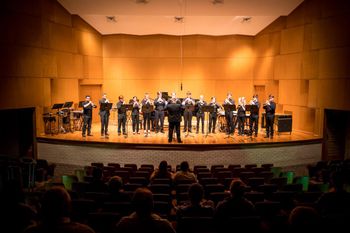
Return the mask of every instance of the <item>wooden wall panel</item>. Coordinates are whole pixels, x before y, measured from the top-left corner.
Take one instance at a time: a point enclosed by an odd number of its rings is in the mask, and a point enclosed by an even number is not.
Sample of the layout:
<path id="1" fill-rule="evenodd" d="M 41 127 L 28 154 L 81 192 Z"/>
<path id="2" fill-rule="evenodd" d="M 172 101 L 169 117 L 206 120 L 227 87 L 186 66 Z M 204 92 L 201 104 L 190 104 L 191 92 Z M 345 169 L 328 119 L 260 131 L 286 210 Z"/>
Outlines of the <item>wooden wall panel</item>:
<path id="1" fill-rule="evenodd" d="M 79 81 L 76 79 L 65 79 L 59 78 L 61 79 L 52 79 L 51 82 L 51 100 L 52 104 L 57 103 L 62 103 L 70 101 L 77 103 L 79 102 L 79 91 L 78 93 Z"/>
<path id="2" fill-rule="evenodd" d="M 254 70 L 254 76 L 253 74 L 254 80 L 258 80 L 273 79 L 274 77 L 274 57 L 259 57 L 261 58 L 257 58 L 255 63 Z"/>
<path id="3" fill-rule="evenodd" d="M 280 104 L 284 104 L 302 106 L 307 106 L 308 104 L 308 97 L 309 87 L 308 80 L 280 80 L 279 83 L 279 102 Z"/>
<path id="4" fill-rule="evenodd" d="M 83 77 L 87 79 L 102 79 L 103 77 L 102 64 L 103 60 L 102 57 L 88 56 L 83 56 Z"/>
<path id="5" fill-rule="evenodd" d="M 50 28 L 50 32 L 49 30 L 50 35 L 49 40 L 49 45 L 51 49 L 68 52 L 75 52 L 77 51 L 76 44 L 74 40 L 72 40 L 73 36 L 73 32 L 72 27 L 64 25 L 53 23 L 49 24 Z"/>
<path id="6" fill-rule="evenodd" d="M 321 50 L 319 53 L 319 78 L 322 79 L 336 79 L 349 78 L 350 76 L 350 65 L 349 67 L 350 61 L 350 46 L 347 47 L 328 49 Z"/>
<path id="7" fill-rule="evenodd" d="M 350 14 L 340 15 L 321 19 L 316 21 L 312 23 L 313 36 L 312 41 L 313 49 L 324 49 L 332 47 L 338 47 L 345 46 L 349 45 L 350 38 L 350 34 L 348 30 L 346 30 L 349 26 L 350 18 Z"/>
<path id="8" fill-rule="evenodd" d="M 309 50 L 309 51 L 302 53 L 302 62 L 301 75 L 301 79 L 308 79 L 306 80 L 314 79 L 318 79 L 319 73 L 319 52 L 316 50 Z"/>
<path id="9" fill-rule="evenodd" d="M 293 130 L 301 130 L 305 132 L 314 132 L 314 123 L 316 111 L 313 109 L 305 107 L 300 106 L 288 105 L 283 105 L 283 110 L 288 112 L 292 112 L 293 120 Z"/>
<path id="10" fill-rule="evenodd" d="M 297 53 L 293 54 L 284 55 L 276 56 L 275 59 L 274 79 L 278 80 L 285 79 L 300 79 L 301 75 L 301 63 L 302 57 L 300 53 Z"/>
<path id="11" fill-rule="evenodd" d="M 289 29 L 282 30 L 281 37 L 281 54 L 285 54 L 301 52 L 303 50 L 304 32 L 304 26 L 298 26 L 300 27 L 287 28 Z"/>

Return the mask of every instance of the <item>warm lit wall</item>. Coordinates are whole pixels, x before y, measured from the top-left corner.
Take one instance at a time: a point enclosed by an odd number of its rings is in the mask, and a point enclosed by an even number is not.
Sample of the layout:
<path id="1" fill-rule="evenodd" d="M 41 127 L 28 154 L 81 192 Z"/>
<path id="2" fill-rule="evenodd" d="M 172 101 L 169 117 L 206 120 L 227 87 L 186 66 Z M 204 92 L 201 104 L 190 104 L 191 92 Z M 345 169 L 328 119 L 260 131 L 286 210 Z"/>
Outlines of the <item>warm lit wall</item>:
<path id="1" fill-rule="evenodd" d="M 273 93 L 276 97 L 279 112 L 293 112 L 293 129 L 322 134 L 323 118 L 323 110 L 327 108 L 349 110 L 350 71 L 349 66 L 350 55 L 349 8 L 344 0 L 306 0 L 288 16 L 279 18 L 256 36 L 203 36 L 197 35 L 180 37 L 176 36 L 154 35 L 146 36 L 116 35 L 102 36 L 77 16 L 71 15 L 54 0 L 7 0 L 2 4 L 0 18 L 0 51 L 3 58 L 0 64 L 0 108 L 37 107 L 38 132 L 43 132 L 41 114 L 45 107 L 50 107 L 53 103 L 71 101 L 78 102 L 82 85 L 102 85 L 102 90 L 107 93 L 114 102 L 121 93 L 129 98 L 136 94 L 140 99 L 145 92 L 150 92 L 153 98 L 157 90 L 178 92 L 179 97 L 185 96 L 186 91 L 190 90 L 195 98 L 204 93 L 206 100 L 214 94 L 222 103 L 227 91 L 232 91 L 235 99 L 242 95 L 250 97 L 254 91 L 254 85 L 265 86 L 266 94 Z"/>
<path id="2" fill-rule="evenodd" d="M 37 119 L 38 133 L 43 132 L 42 113 L 51 107 L 54 103 L 70 101 L 79 102 L 79 80 L 102 80 L 102 36 L 77 16 L 72 16 L 59 4 L 53 0 L 7 0 L 2 4 L 1 21 L 0 49 L 2 56 L 0 67 L 0 108 L 37 107 Z"/>
<path id="3" fill-rule="evenodd" d="M 228 91 L 232 92 L 235 99 L 242 95 L 251 96 L 253 89 L 253 67 L 254 63 L 253 44 L 253 37 L 245 36 L 224 36 L 218 37 L 193 35 L 195 36 L 173 36 L 157 35 L 143 36 L 121 35 L 103 36 L 103 60 L 104 84 L 103 89 L 115 100 L 121 93 L 128 99 L 135 95 L 142 99 L 145 92 L 150 92 L 153 99 L 158 90 L 171 92 L 175 91 L 178 97 L 184 97 L 187 91 L 191 91 L 194 98 L 199 98 L 199 94 L 204 94 L 207 101 L 214 95 L 222 103 Z"/>
<path id="4" fill-rule="evenodd" d="M 273 79 L 278 87 L 278 94 L 279 112 L 289 111 L 293 113 L 293 128 L 322 135 L 323 121 L 323 112 L 324 108 L 350 110 L 349 94 L 350 86 L 350 71 L 349 67 L 350 53 L 350 34 L 348 29 L 350 20 L 350 10 L 346 1 L 314 0 L 306 0 L 288 16 L 279 18 L 255 37 L 254 45 L 257 56 L 254 72 L 254 83 L 264 84 L 269 85 Z"/>

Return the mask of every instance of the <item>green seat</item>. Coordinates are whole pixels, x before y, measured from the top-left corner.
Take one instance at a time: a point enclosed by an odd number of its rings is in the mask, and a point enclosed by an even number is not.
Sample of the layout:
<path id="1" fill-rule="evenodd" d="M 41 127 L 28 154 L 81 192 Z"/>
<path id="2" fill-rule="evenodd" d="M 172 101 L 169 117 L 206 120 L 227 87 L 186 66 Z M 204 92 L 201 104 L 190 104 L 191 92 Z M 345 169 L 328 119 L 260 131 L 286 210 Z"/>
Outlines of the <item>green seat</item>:
<path id="1" fill-rule="evenodd" d="M 68 190 L 72 190 L 72 184 L 73 182 L 77 182 L 78 180 L 77 176 L 73 175 L 63 175 L 62 178 L 62 183 L 63 183 L 65 188 Z"/>
<path id="2" fill-rule="evenodd" d="M 74 172 L 74 173 L 77 178 L 79 182 L 84 182 L 85 170 L 81 169 L 76 169 Z"/>
<path id="3" fill-rule="evenodd" d="M 296 177 L 295 182 L 297 184 L 302 184 L 303 188 L 301 189 L 305 192 L 308 191 L 309 183 L 309 176 L 299 176 L 301 177 Z"/>
<path id="4" fill-rule="evenodd" d="M 273 178 L 275 178 L 280 177 L 280 176 L 282 169 L 281 167 L 273 167 L 272 166 L 271 171 L 273 174 Z"/>
<path id="5" fill-rule="evenodd" d="M 287 171 L 282 173 L 282 177 L 286 177 L 287 179 L 287 184 L 292 184 L 293 182 L 294 177 L 295 173 L 292 171 Z"/>

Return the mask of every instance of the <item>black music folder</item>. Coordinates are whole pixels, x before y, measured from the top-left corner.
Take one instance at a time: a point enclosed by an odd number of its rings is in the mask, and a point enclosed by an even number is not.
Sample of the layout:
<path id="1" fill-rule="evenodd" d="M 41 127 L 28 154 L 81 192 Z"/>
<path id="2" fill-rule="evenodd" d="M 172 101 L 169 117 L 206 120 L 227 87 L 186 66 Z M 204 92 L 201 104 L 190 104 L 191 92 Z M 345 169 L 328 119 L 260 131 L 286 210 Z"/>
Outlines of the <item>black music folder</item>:
<path id="1" fill-rule="evenodd" d="M 73 103 L 73 101 L 68 101 L 70 102 L 65 102 L 63 108 L 68 108 L 72 107 Z"/>
<path id="2" fill-rule="evenodd" d="M 65 105 L 62 103 L 57 103 L 53 105 L 52 108 L 53 109 L 59 109 L 63 107 Z"/>
<path id="3" fill-rule="evenodd" d="M 236 106 L 234 105 L 226 104 L 224 105 L 223 105 L 225 112 L 234 111 L 236 111 Z"/>
<path id="4" fill-rule="evenodd" d="M 101 103 L 100 105 L 100 109 L 101 111 L 110 110 L 112 108 L 113 104 L 114 103 Z"/>

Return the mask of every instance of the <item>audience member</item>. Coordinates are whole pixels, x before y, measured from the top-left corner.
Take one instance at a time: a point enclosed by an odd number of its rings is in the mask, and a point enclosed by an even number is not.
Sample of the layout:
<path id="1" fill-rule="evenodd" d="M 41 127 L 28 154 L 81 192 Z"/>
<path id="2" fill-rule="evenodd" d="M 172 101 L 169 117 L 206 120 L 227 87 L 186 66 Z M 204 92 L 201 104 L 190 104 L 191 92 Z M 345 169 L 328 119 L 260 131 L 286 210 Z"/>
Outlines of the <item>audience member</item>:
<path id="1" fill-rule="evenodd" d="M 229 197 L 222 201 L 217 204 L 215 216 L 216 219 L 221 220 L 228 219 L 226 218 L 232 217 L 255 216 L 256 214 L 255 206 L 248 200 L 244 197 L 245 189 L 246 188 L 244 183 L 240 180 L 233 180 L 230 185 L 230 197 Z"/>
<path id="2" fill-rule="evenodd" d="M 89 184 L 87 188 L 87 191 L 90 192 L 106 192 L 107 190 L 107 185 L 103 182 L 102 177 L 103 179 L 103 171 L 102 169 L 98 167 L 94 167 L 92 175 L 93 177 L 92 181 Z"/>
<path id="3" fill-rule="evenodd" d="M 152 193 L 149 189 L 145 188 L 138 188 L 135 192 L 132 200 L 132 204 L 134 208 L 135 212 L 128 216 L 122 218 L 117 225 L 117 232 L 126 233 L 137 233 L 141 232 L 160 233 L 175 233 L 175 231 L 171 224 L 168 220 L 162 218 L 156 214 L 153 213 L 154 202 Z"/>
<path id="4" fill-rule="evenodd" d="M 153 181 L 154 179 L 163 178 L 167 178 L 172 179 L 172 174 L 168 169 L 168 165 L 167 161 L 164 160 L 160 162 L 158 169 L 157 169 L 152 173 L 150 177 L 150 181 Z"/>
<path id="5" fill-rule="evenodd" d="M 317 207 L 319 211 L 322 216 L 331 215 L 343 215 L 350 216 L 350 194 L 344 188 L 344 184 L 345 178 L 342 172 L 336 171 L 331 174 L 330 179 L 330 189 L 328 193 L 324 193 L 317 202 Z"/>
<path id="6" fill-rule="evenodd" d="M 41 222 L 36 226 L 32 226 L 26 229 L 25 233 L 48 233 L 46 232 L 55 233 L 95 233 L 89 226 L 71 221 L 70 219 L 71 199 L 68 193 L 64 188 L 60 187 L 53 187 L 44 194 L 42 201 L 41 218 Z"/>
<path id="7" fill-rule="evenodd" d="M 177 184 L 182 181 L 188 181 L 192 183 L 196 183 L 197 181 L 197 179 L 194 173 L 190 171 L 188 162 L 187 161 L 183 161 L 180 165 L 180 170 L 176 172 L 173 179 L 175 184 Z"/>
<path id="8" fill-rule="evenodd" d="M 314 208 L 310 207 L 302 206 L 298 206 L 293 209 L 290 214 L 288 221 L 291 233 L 302 232 L 319 232 L 321 229 L 321 218 L 319 214 Z"/>
<path id="9" fill-rule="evenodd" d="M 130 201 L 130 198 L 128 194 L 123 191 L 122 190 L 123 182 L 121 177 L 117 176 L 114 176 L 110 178 L 108 182 L 108 192 L 111 194 L 109 202 L 110 201 L 114 202 L 125 201 Z"/>
<path id="10" fill-rule="evenodd" d="M 185 217 L 212 217 L 214 214 L 214 204 L 212 201 L 208 201 L 203 198 L 204 194 L 204 190 L 202 185 L 198 183 L 193 183 L 190 187 L 188 193 L 190 202 L 189 204 L 185 204 L 177 207 L 177 214 L 178 218 Z"/>
<path id="11" fill-rule="evenodd" d="M 31 207 L 25 203 L 25 198 L 23 190 L 19 181 L 11 181 L 5 183 L 3 192 L 0 193 L 0 207 L 1 205 L 0 214 L 0 223 L 1 229 L 5 229 L 9 230 L 10 229 L 12 233 L 17 233 L 21 232 L 29 226 L 35 223 L 36 215 L 36 211 Z"/>

